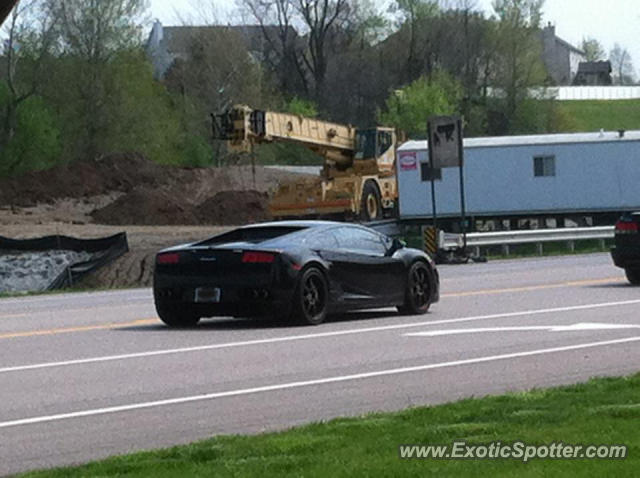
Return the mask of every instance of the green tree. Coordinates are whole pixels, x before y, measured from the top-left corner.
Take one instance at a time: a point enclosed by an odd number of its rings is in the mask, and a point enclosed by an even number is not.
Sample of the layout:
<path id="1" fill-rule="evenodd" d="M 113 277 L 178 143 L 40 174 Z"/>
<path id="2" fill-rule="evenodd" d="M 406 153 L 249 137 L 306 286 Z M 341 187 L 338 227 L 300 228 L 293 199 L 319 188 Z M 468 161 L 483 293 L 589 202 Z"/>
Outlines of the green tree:
<path id="1" fill-rule="evenodd" d="M 188 27 L 186 31 L 187 54 L 185 58 L 178 59 L 167 73 L 165 83 L 174 96 L 176 108 L 180 113 L 184 126 L 198 146 L 193 151 L 203 151 L 203 141 L 207 143 L 211 135 L 210 113 L 223 111 L 235 104 L 246 104 L 255 109 L 269 109 L 278 103 L 279 97 L 268 74 L 249 52 L 243 37 L 238 31 L 224 26 L 211 25 L 204 27 Z M 210 145 L 212 149 L 211 156 L 218 165 L 229 159 L 221 142 L 217 141 Z"/>
<path id="2" fill-rule="evenodd" d="M 99 132 L 93 139 L 93 147 L 97 155 L 88 157 L 92 159 L 105 153 L 117 151 L 137 151 L 145 154 L 151 159 L 165 163 L 188 164 L 198 164 L 211 161 L 211 152 L 193 146 L 195 141 L 187 132 L 181 117 L 175 106 L 174 101 L 164 86 L 153 79 L 152 67 L 141 50 L 123 50 L 113 55 L 100 71 L 100 93 L 104 100 L 100 110 Z M 85 66 L 82 59 L 65 56 L 56 61 L 51 82 L 43 92 L 51 104 L 55 106 L 60 118 L 64 148 L 63 158 L 87 158 L 85 154 L 87 142 L 86 121 L 86 102 L 83 90 L 77 86 L 77 71 Z M 65 89 L 60 85 L 69 85 Z"/>
<path id="3" fill-rule="evenodd" d="M 588 37 L 583 39 L 581 44 L 581 48 L 585 53 L 586 60 L 590 62 L 600 61 L 605 59 L 606 55 L 605 51 L 600 42 L 594 38 Z"/>
<path id="4" fill-rule="evenodd" d="M 529 88 L 543 86 L 547 75 L 542 59 L 542 47 L 539 37 L 539 28 L 544 0 L 494 0 L 493 7 L 498 17 L 498 21 L 493 32 L 495 49 L 493 83 L 503 98 L 498 103 L 500 108 L 492 113 L 501 120 L 492 122 L 491 133 L 500 134 L 511 132 L 513 123 L 518 115 L 518 109 L 529 96 Z"/>
<path id="5" fill-rule="evenodd" d="M 110 101 L 107 83 L 111 61 L 121 51 L 134 49 L 140 46 L 142 41 L 142 16 L 146 8 L 146 2 L 142 0 L 48 0 L 48 9 L 57 20 L 58 41 L 65 61 L 74 65 L 75 70 L 66 87 L 75 89 L 80 104 L 76 111 L 78 121 L 83 125 L 83 129 L 75 131 L 78 135 L 76 139 L 77 150 L 74 156 L 94 158 L 105 151 L 99 146 L 105 142 L 101 139 L 110 120 L 107 113 Z"/>
<path id="6" fill-rule="evenodd" d="M 318 110 L 316 105 L 314 102 L 297 97 L 293 97 L 288 103 L 286 107 L 287 112 L 299 115 L 310 118 L 314 118 L 318 116 Z"/>
<path id="7" fill-rule="evenodd" d="M 19 130 L 20 123 L 24 124 L 24 112 L 36 108 L 36 102 L 24 107 L 22 105 L 36 95 L 46 76 L 46 62 L 53 46 L 52 28 L 55 23 L 54 19 L 41 10 L 42 4 L 41 0 L 24 0 L 17 3 L 10 16 L 6 26 L 5 54 L 0 59 L 5 78 L 2 106 L 0 106 L 0 151 L 10 148 L 13 152 L 12 156 L 5 154 L 3 158 L 5 162 L 0 168 L 8 174 L 25 168 L 24 162 L 28 162 L 21 152 L 28 156 L 28 149 L 21 148 L 15 149 L 15 136 L 25 137 Z"/>
<path id="8" fill-rule="evenodd" d="M 14 175 L 33 170 L 45 169 L 53 165 L 57 160 L 61 150 L 59 132 L 56 125 L 56 118 L 44 101 L 36 95 L 31 95 L 19 103 L 15 110 L 15 131 L 9 141 L 0 148 L 0 176 Z M 9 102 L 13 101 L 12 94 L 6 82 L 0 82 L 0 108 L 5 108 Z"/>
<path id="9" fill-rule="evenodd" d="M 437 72 L 429 77 L 421 77 L 403 89 L 397 90 L 388 97 L 384 111 L 378 113 L 378 117 L 381 124 L 395 127 L 405 132 L 412 138 L 425 137 L 428 117 L 432 115 L 448 115 L 458 113 L 463 92 L 461 85 L 447 73 Z"/>

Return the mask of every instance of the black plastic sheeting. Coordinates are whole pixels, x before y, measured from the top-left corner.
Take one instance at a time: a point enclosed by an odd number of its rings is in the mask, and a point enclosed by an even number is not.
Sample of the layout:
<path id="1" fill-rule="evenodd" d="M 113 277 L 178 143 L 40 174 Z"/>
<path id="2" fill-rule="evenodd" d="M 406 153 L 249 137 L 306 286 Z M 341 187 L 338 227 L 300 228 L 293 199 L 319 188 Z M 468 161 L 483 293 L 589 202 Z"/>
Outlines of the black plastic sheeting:
<path id="1" fill-rule="evenodd" d="M 113 261 L 129 251 L 126 233 L 122 232 L 109 237 L 93 239 L 80 239 L 66 236 L 58 235 L 29 239 L 12 239 L 0 236 L 0 250 L 25 251 L 67 250 L 79 252 L 85 251 L 91 254 L 92 258 L 87 261 L 71 264 L 48 285 L 47 290 L 51 290 L 71 286 L 84 276 Z"/>

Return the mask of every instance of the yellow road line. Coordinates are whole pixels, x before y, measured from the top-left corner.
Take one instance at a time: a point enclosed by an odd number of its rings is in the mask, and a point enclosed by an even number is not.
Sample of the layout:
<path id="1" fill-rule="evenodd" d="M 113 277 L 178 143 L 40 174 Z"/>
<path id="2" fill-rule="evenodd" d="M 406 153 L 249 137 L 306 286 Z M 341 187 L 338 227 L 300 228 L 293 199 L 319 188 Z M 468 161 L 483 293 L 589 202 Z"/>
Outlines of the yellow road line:
<path id="1" fill-rule="evenodd" d="M 64 313 L 70 312 L 74 312 L 93 311 L 101 309 L 129 308 L 137 306 L 148 306 L 149 302 L 142 302 L 138 304 L 122 304 L 104 305 L 92 307 L 83 307 L 68 309 L 63 309 Z M 32 316 L 36 314 L 42 314 L 59 313 L 59 311 L 45 310 L 40 310 L 42 311 L 22 313 L 4 315 L 0 315 L 0 319 L 16 318 L 23 317 Z"/>
<path id="2" fill-rule="evenodd" d="M 485 295 L 532 291 L 557 288 L 570 287 L 605 284 L 610 283 L 622 283 L 625 281 L 617 277 L 612 277 L 612 278 L 593 280 L 571 281 L 549 284 L 499 289 L 489 289 L 454 293 L 446 294 L 442 294 L 441 297 L 462 297 L 480 295 Z"/>
<path id="3" fill-rule="evenodd" d="M 146 325 L 159 322 L 157 318 L 151 319 L 141 319 L 124 323 L 114 323 L 75 327 L 59 328 L 44 330 L 25 331 L 0 334 L 0 339 L 5 339 L 25 337 L 43 336 L 79 332 L 83 332 L 97 330 L 116 329 L 139 325 Z"/>
<path id="4" fill-rule="evenodd" d="M 148 318 L 122 323 L 113 323 L 42 330 L 12 332 L 0 334 L 0 340 L 5 339 L 31 337 L 100 330 L 117 329 L 140 325 L 147 325 L 158 323 L 159 319 L 155 318 Z M 499 289 L 489 289 L 446 294 L 440 296 L 444 298 L 453 297 L 463 297 L 481 295 L 487 295 L 509 293 L 524 292 L 556 288 L 584 286 L 612 283 L 621 283 L 625 281 L 617 277 L 595 280 L 570 281 L 550 284 Z"/>

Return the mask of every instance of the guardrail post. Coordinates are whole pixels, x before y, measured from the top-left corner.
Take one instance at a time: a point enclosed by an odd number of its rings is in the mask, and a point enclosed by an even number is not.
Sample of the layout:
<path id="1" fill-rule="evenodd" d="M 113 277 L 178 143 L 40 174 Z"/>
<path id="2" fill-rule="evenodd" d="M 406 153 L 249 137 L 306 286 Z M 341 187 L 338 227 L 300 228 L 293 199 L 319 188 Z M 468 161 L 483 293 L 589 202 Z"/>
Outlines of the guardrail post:
<path id="1" fill-rule="evenodd" d="M 606 247 L 605 242 L 605 240 L 603 239 L 599 239 L 599 242 L 600 248 L 603 252 L 604 251 Z"/>
<path id="2" fill-rule="evenodd" d="M 510 255 L 510 248 L 508 244 L 504 244 L 503 243 L 502 248 L 503 255 L 508 256 Z"/>
<path id="3" fill-rule="evenodd" d="M 542 256 L 544 252 L 543 249 L 543 243 L 540 242 L 536 244 L 537 250 L 538 255 Z"/>
<path id="4" fill-rule="evenodd" d="M 575 251 L 575 241 L 568 241 L 568 247 L 571 253 L 574 253 Z"/>

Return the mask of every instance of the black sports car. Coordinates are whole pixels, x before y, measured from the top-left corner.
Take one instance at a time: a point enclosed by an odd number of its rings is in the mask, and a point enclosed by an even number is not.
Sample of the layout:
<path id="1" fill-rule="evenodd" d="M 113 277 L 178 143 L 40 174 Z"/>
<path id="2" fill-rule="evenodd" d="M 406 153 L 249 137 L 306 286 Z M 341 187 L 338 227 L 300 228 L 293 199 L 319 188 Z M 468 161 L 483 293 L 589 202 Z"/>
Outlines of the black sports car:
<path id="1" fill-rule="evenodd" d="M 624 269 L 627 278 L 630 283 L 634 285 L 640 285 L 640 212 L 626 213 L 616 222 L 615 229 L 614 244 L 611 249 L 611 254 L 615 265 Z"/>
<path id="2" fill-rule="evenodd" d="M 413 314 L 426 313 L 430 305 L 439 300 L 439 277 L 433 261 L 423 251 L 405 247 L 401 241 L 392 239 L 364 226 L 328 221 L 282 221 L 245 226 L 199 242 L 165 249 L 157 254 L 154 278 L 154 298 L 159 317 L 170 326 L 194 326 L 201 317 L 222 316 L 247 317 L 268 315 L 286 318 L 308 324 L 320 324 L 329 313 L 358 309 L 397 306 L 400 313 Z"/>

